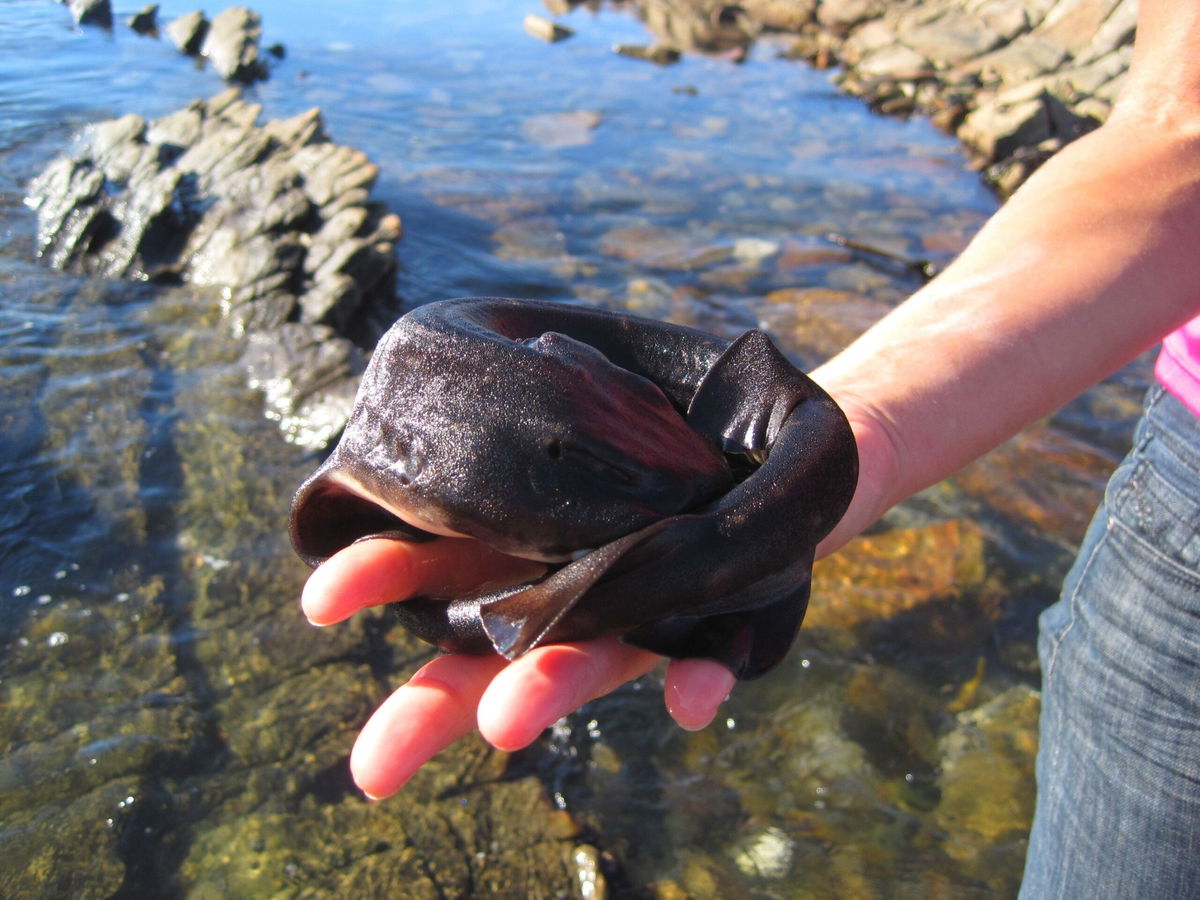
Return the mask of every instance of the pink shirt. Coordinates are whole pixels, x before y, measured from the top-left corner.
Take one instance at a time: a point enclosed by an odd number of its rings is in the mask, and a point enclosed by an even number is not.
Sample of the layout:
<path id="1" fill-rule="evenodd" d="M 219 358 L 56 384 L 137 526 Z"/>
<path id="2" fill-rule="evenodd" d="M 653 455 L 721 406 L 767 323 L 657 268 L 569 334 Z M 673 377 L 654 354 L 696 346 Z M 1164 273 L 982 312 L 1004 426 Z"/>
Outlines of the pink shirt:
<path id="1" fill-rule="evenodd" d="M 1155 374 L 1159 382 L 1174 396 L 1195 414 L 1200 416 L 1200 317 L 1199 316 L 1165 338 L 1155 366 Z"/>

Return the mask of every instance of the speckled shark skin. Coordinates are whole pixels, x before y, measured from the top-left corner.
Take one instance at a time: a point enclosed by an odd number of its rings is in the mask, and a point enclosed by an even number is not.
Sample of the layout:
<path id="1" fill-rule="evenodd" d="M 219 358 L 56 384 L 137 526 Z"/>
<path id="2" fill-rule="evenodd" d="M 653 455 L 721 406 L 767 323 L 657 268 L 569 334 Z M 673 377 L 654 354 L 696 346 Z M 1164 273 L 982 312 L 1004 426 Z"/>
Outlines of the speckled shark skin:
<path id="1" fill-rule="evenodd" d="M 364 376 L 349 424 L 333 453 L 299 488 L 292 506 L 291 535 L 298 554 L 314 567 L 343 547 L 371 536 L 425 541 L 440 533 L 472 536 L 506 553 L 550 562 L 550 573 L 534 582 L 473 596 L 419 598 L 394 605 L 407 628 L 448 652 L 497 652 L 512 658 L 542 644 L 619 633 L 628 643 L 673 657 L 715 658 L 744 679 L 762 675 L 786 654 L 807 607 L 815 547 L 843 515 L 857 483 L 857 452 L 847 420 L 827 393 L 789 364 L 763 333 L 753 330 L 730 342 L 703 332 L 628 315 L 561 304 L 494 298 L 466 298 L 425 305 L 400 319 L 382 339 Z"/>

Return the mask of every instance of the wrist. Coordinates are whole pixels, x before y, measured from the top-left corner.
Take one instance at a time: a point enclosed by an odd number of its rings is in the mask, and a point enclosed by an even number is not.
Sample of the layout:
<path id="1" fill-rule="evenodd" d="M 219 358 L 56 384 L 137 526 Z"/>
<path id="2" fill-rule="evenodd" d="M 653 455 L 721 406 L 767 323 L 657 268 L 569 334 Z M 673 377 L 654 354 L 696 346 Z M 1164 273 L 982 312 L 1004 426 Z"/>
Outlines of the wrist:
<path id="1" fill-rule="evenodd" d="M 823 384 L 823 388 L 834 398 L 846 416 L 854 436 L 858 453 L 858 480 L 853 498 L 844 516 L 817 548 L 817 559 L 830 554 L 878 520 L 890 507 L 907 496 L 902 486 L 901 444 L 897 430 L 879 409 L 851 391 L 839 390 Z"/>

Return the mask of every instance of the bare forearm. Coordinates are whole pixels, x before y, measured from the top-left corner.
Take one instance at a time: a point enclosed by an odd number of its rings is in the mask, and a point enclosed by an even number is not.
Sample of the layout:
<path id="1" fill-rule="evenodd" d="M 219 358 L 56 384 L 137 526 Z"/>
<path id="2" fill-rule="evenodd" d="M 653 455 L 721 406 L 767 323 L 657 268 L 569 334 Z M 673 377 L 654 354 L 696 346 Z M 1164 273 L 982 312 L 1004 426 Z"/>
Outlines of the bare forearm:
<path id="1" fill-rule="evenodd" d="M 1150 123 L 1133 116 L 1118 119 L 1061 152 L 1031 179 L 988 224 L 952 266 L 813 375 L 849 412 L 864 448 L 864 472 L 859 497 L 834 543 L 862 528 L 891 505 L 950 474 L 1120 367 L 1200 310 L 1200 134 L 1191 115 L 1173 113 Z"/>

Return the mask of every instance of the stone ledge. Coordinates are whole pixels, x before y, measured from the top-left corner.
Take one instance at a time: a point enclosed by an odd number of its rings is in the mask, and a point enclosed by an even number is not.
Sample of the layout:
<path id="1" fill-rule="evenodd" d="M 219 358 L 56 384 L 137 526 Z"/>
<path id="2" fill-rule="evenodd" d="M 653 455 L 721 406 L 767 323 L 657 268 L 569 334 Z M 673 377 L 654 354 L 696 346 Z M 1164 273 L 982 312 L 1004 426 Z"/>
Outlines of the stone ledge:
<path id="1" fill-rule="evenodd" d="M 370 318 L 395 307 L 395 243 L 402 231 L 399 217 L 368 201 L 378 170 L 362 152 L 334 143 L 326 136 L 319 109 L 258 125 L 259 106 L 245 102 L 235 88 L 149 123 L 135 114 L 91 126 L 73 153 L 57 158 L 30 186 L 28 202 L 38 213 L 38 252 L 51 266 L 81 273 L 143 281 L 181 282 L 214 287 L 222 292 L 222 308 L 235 333 L 252 336 L 245 360 L 252 381 L 266 392 L 268 409 L 290 440 L 307 447 L 321 448 L 342 429 L 364 359 L 349 337 L 361 331 L 371 341 Z"/>

